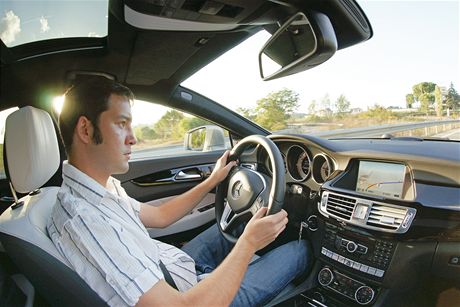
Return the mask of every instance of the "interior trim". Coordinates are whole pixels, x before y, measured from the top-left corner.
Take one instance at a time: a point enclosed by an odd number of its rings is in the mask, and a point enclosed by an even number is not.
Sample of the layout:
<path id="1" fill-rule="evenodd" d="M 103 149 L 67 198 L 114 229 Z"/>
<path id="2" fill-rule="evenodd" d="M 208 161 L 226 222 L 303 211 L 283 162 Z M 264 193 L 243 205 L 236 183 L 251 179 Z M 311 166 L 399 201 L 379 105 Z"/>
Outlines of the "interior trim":
<path id="1" fill-rule="evenodd" d="M 136 11 L 125 4 L 124 9 L 125 21 L 129 24 L 137 28 L 151 30 L 176 31 L 220 31 L 233 30 L 239 26 L 236 24 L 225 24 L 209 23 L 189 21 L 176 19 L 172 19 L 150 15 L 144 14 Z"/>

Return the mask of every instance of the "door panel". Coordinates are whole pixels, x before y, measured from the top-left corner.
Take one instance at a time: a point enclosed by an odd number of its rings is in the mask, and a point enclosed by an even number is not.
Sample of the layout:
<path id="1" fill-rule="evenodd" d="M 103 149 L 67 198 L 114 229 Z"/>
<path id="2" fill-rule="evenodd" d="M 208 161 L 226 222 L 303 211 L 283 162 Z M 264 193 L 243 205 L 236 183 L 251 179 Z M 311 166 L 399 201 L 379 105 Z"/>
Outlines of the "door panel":
<path id="1" fill-rule="evenodd" d="M 210 175 L 216 161 L 223 153 L 223 151 L 208 152 L 177 157 L 165 157 L 130 161 L 130 170 L 125 174 L 116 176 L 121 182 L 128 195 L 142 202 L 157 206 L 162 204 L 170 198 L 183 193 L 189 190 L 201 182 Z M 214 193 L 209 193 L 202 202 L 198 204 L 192 212 L 174 224 L 164 229 L 148 229 L 151 236 L 156 237 L 168 235 L 186 231 L 199 227 L 211 221 L 215 218 L 214 211 Z M 200 175 L 200 178 L 190 175 Z"/>
<path id="2" fill-rule="evenodd" d="M 201 226 L 214 220 L 215 218 L 215 211 L 214 207 L 215 195 L 214 193 L 208 193 L 205 197 L 191 212 L 180 220 L 166 228 L 162 229 L 158 228 L 149 228 L 148 230 L 150 237 L 155 238 L 169 235 L 173 234 L 187 231 Z M 158 206 L 174 197 L 167 197 L 165 198 L 156 200 L 146 203 L 149 205 Z"/>

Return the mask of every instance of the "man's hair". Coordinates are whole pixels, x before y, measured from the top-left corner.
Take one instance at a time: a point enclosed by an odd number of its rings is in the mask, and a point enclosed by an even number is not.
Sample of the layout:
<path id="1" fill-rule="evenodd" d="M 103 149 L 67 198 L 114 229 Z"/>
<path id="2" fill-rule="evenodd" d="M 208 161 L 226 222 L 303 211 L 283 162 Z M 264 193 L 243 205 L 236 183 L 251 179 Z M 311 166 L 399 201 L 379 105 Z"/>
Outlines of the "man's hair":
<path id="1" fill-rule="evenodd" d="M 80 117 L 85 116 L 91 122 L 94 127 L 93 141 L 97 144 L 103 143 L 102 136 L 99 127 L 99 122 L 100 114 L 109 108 L 109 99 L 112 94 L 126 97 L 130 101 L 134 100 L 134 95 L 130 89 L 114 81 L 101 77 L 83 80 L 77 83 L 68 89 L 65 95 L 65 100 L 59 118 L 59 130 L 67 153 L 69 154 L 72 146 L 74 130 Z"/>

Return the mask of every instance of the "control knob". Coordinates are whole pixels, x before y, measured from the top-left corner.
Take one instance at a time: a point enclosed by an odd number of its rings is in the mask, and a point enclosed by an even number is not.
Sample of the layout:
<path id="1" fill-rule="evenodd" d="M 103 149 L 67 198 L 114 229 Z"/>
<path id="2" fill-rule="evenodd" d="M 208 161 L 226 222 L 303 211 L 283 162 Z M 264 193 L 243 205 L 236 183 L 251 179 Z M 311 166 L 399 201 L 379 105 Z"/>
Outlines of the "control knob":
<path id="1" fill-rule="evenodd" d="M 357 250 L 358 246 L 355 242 L 351 241 L 349 241 L 346 246 L 347 251 L 351 253 L 353 253 Z"/>
<path id="2" fill-rule="evenodd" d="M 331 270 L 330 269 L 325 267 L 326 268 L 321 269 L 319 273 L 318 274 L 318 281 L 321 285 L 325 287 L 332 283 L 333 279 L 334 281 L 334 276 Z"/>
<path id="3" fill-rule="evenodd" d="M 373 299 L 375 294 L 374 290 L 371 287 L 364 285 L 360 287 L 355 291 L 355 299 L 359 304 L 364 305 L 369 304 Z"/>

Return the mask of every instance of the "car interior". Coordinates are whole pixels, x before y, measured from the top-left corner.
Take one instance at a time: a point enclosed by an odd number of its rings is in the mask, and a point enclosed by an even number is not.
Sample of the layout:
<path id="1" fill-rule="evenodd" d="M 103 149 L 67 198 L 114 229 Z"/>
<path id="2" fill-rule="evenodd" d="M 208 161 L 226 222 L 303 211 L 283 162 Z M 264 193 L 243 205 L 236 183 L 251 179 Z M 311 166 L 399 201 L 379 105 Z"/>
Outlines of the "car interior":
<path id="1" fill-rule="evenodd" d="M 293 282 L 266 306 L 460 306 L 460 142 L 403 138 L 323 138 L 305 134 L 273 133 L 209 98 L 183 86 L 182 82 L 223 54 L 264 29 L 272 35 L 259 50 L 260 78 L 267 81 L 292 75 L 321 65 L 342 50 L 373 38 L 372 22 L 354 0 L 309 1 L 287 0 L 215 0 L 108 0 L 106 14 L 107 36 L 54 38 L 10 46 L 2 40 L 0 71 L 0 111 L 17 107 L 6 119 L 3 148 L 4 179 L 0 179 L 0 265 L 0 306 L 101 306 L 106 304 L 72 269 L 49 238 L 45 227 L 61 183 L 61 165 L 66 155 L 57 127 L 57 116 L 50 97 L 62 95 L 70 85 L 88 78 L 110 78 L 131 88 L 136 98 L 176 109 L 206 120 L 211 124 L 200 127 L 205 144 L 199 151 L 193 148 L 192 136 L 196 129 L 186 132 L 184 146 L 161 155 L 146 151 L 140 158 L 131 158 L 127 174 L 116 175 L 129 196 L 155 207 L 193 187 L 209 176 L 217 160 L 228 147 L 238 163 L 236 170 L 184 218 L 165 229 L 148 229 L 150 236 L 179 247 L 216 222 L 227 240 L 237 241 L 234 230 L 246 222 L 259 207 L 268 206 L 270 215 L 284 208 L 289 214 L 289 225 L 276 241 L 257 253 L 261 255 L 287 241 L 307 239 L 312 247 L 313 261 L 310 273 Z M 241 181 L 247 182 L 252 189 L 241 189 L 243 202 L 232 201 L 230 195 Z"/>

